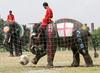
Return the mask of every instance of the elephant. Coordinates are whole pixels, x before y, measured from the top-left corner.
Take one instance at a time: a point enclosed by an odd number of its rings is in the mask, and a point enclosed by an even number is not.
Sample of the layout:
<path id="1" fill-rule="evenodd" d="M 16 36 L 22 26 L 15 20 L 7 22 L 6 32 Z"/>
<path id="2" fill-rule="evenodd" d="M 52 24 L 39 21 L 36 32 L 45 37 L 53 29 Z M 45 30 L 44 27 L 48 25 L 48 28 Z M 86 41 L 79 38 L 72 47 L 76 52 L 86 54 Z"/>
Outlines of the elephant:
<path id="1" fill-rule="evenodd" d="M 6 26 L 7 28 L 8 26 L 9 30 L 8 32 L 4 32 L 4 38 L 3 42 L 4 46 L 6 46 L 7 51 L 9 51 L 10 55 L 8 56 L 12 56 L 10 57 L 14 56 L 14 52 L 15 52 L 15 56 L 19 56 L 22 55 L 22 44 L 21 46 L 22 40 L 21 39 L 24 33 L 24 29 L 23 29 L 22 25 L 21 25 L 16 22 L 12 23 L 14 24 L 9 24 L 6 20 L 4 23 L 4 25 L 3 29 L 5 29 Z"/>
<path id="2" fill-rule="evenodd" d="M 32 59 L 32 63 L 36 65 L 40 59 L 42 57 L 46 55 L 47 53 L 47 63 L 48 61 L 47 67 L 53 67 L 53 62 L 57 46 L 58 47 L 67 47 L 65 48 L 69 47 L 71 48 L 73 55 L 73 61 L 71 65 L 71 66 L 76 67 L 78 67 L 80 64 L 80 54 L 82 55 L 86 64 L 86 66 L 93 66 L 93 61 L 88 51 L 88 39 L 91 35 L 89 31 L 86 31 L 81 28 L 82 26 L 83 25 L 79 22 L 75 20 L 71 19 L 63 18 L 65 19 L 60 19 L 54 22 L 48 24 L 45 30 L 45 32 L 46 38 L 43 38 L 44 34 L 45 33 L 40 30 L 41 28 L 41 23 L 34 23 L 33 32 L 30 36 L 30 41 L 29 48 L 31 53 L 35 55 L 36 56 Z M 59 24 L 60 23 L 72 23 L 74 24 L 73 29 L 72 36 L 64 37 L 59 37 L 57 28 L 57 24 Z M 63 43 L 62 44 L 62 45 L 59 44 Z"/>

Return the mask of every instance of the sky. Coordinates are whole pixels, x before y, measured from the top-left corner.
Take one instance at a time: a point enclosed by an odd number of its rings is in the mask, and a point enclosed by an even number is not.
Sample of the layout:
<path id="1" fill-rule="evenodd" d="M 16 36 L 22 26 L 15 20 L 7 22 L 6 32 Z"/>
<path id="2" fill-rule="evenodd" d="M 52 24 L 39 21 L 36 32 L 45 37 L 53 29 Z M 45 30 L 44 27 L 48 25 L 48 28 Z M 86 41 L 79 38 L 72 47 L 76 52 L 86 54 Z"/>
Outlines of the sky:
<path id="1" fill-rule="evenodd" d="M 44 1 L 45 2 L 48 2 L 49 6 L 52 8 L 54 15 L 53 21 L 54 19 L 54 21 L 61 18 L 69 18 L 77 20 L 84 24 L 87 23 L 89 27 L 92 22 L 94 23 L 96 28 L 99 27 L 100 27 L 100 0 L 0 0 L 0 13 L 1 17 L 5 20 L 7 19 L 7 16 L 9 12 L 9 10 L 12 10 L 14 15 L 15 15 L 15 18 L 18 23 L 23 24 L 33 23 L 37 22 L 41 22 L 44 17 L 45 13 L 45 10 L 42 5 Z"/>

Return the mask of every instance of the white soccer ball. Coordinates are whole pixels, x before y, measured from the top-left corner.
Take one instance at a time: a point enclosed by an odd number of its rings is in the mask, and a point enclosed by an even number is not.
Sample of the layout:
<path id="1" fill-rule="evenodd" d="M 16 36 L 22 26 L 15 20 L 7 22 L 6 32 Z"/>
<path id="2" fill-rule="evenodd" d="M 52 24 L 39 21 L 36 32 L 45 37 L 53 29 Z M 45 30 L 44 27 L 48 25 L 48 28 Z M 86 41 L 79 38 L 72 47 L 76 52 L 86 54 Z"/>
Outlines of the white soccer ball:
<path id="1" fill-rule="evenodd" d="M 5 26 L 3 29 L 3 31 L 6 33 L 10 31 L 8 30 L 10 30 L 8 26 Z"/>
<path id="2" fill-rule="evenodd" d="M 23 65 L 27 65 L 29 62 L 29 57 L 26 55 L 21 55 L 19 61 L 20 64 Z"/>

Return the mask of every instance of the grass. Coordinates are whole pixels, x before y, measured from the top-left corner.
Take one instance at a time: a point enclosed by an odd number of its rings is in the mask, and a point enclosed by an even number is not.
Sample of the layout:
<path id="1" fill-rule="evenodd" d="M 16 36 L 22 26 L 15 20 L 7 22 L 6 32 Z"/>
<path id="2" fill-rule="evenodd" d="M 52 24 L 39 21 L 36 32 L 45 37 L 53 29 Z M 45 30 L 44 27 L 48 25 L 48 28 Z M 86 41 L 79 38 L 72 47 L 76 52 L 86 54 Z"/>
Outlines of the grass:
<path id="1" fill-rule="evenodd" d="M 91 54 L 94 64 L 94 66 L 92 67 L 85 67 L 85 65 L 83 57 L 81 55 L 80 67 L 70 67 L 70 65 L 72 62 L 72 55 L 71 51 L 64 51 L 60 52 L 57 52 L 55 56 L 54 65 L 55 67 L 50 69 L 46 68 L 47 60 L 47 56 L 43 57 L 36 66 L 31 63 L 31 62 L 27 65 L 23 66 L 19 64 L 19 57 L 9 57 L 7 52 L 5 53 L 1 52 L 3 53 L 0 53 L 0 73 L 100 73 L 100 58 L 93 58 L 93 51 L 90 51 L 90 56 Z M 32 54 L 28 52 L 24 52 L 24 54 L 27 54 L 30 58 L 30 60 L 35 56 L 33 55 Z M 100 51 L 98 52 L 99 54 L 100 52 Z"/>

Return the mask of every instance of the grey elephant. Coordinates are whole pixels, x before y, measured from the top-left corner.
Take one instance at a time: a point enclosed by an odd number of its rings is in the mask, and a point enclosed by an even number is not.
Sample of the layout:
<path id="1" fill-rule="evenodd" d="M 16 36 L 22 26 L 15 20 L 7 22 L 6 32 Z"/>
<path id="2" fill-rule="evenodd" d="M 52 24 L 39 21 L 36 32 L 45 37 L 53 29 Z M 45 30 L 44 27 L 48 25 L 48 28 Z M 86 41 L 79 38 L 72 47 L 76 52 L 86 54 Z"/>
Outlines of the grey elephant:
<path id="1" fill-rule="evenodd" d="M 14 24 L 9 24 L 9 23 L 5 21 L 4 24 L 3 30 L 4 29 L 7 27 L 8 27 L 9 31 L 8 32 L 4 32 L 4 38 L 3 43 L 7 50 L 8 52 L 9 50 L 10 55 L 8 56 L 14 56 L 14 52 L 15 54 L 15 56 L 19 56 L 22 55 L 22 44 L 21 46 L 22 41 L 22 37 L 24 33 L 24 29 L 23 29 L 22 25 L 18 24 L 19 23 L 14 22 Z"/>
<path id="2" fill-rule="evenodd" d="M 86 31 L 81 28 L 82 26 L 82 24 L 81 23 L 77 21 L 72 19 L 68 19 L 64 18 L 65 19 L 60 19 L 52 23 L 48 24 L 48 25 L 45 32 L 46 32 L 46 36 L 44 39 L 44 32 L 41 32 L 40 28 L 40 24 L 38 23 L 34 23 L 33 32 L 32 36 L 31 34 L 30 43 L 30 47 L 29 45 L 30 50 L 35 56 L 32 61 L 33 64 L 37 64 L 41 57 L 45 56 L 47 53 L 47 62 L 48 62 L 47 66 L 49 67 L 53 67 L 53 62 L 55 54 L 57 47 L 63 47 L 61 46 L 68 48 L 66 47 L 70 47 L 72 51 L 73 55 L 73 61 L 71 65 L 72 66 L 76 67 L 80 65 L 80 54 L 82 55 L 86 64 L 86 66 L 93 66 L 93 62 L 90 55 L 88 51 L 88 38 L 91 37 L 91 33 L 90 35 L 89 31 Z M 73 27 L 72 36 L 66 37 L 60 37 L 58 33 L 57 25 L 61 23 L 62 24 L 69 23 L 73 23 Z M 96 53 L 96 48 L 95 51 Z M 62 42 L 62 46 L 61 44 Z"/>

